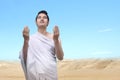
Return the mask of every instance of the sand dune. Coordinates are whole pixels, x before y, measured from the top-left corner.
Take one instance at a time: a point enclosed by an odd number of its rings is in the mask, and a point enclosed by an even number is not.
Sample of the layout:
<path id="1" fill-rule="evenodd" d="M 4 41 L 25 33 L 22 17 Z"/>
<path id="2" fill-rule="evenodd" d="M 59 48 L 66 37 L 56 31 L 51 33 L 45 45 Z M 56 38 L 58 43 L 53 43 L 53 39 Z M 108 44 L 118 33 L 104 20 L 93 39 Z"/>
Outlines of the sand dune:
<path id="1" fill-rule="evenodd" d="M 120 80 L 120 59 L 80 59 L 78 60 L 68 60 L 58 61 L 58 74 L 59 80 Z M 24 74 L 23 72 L 19 61 L 12 62 L 4 61 L 0 61 L 0 80 L 25 80 L 24 78 Z"/>

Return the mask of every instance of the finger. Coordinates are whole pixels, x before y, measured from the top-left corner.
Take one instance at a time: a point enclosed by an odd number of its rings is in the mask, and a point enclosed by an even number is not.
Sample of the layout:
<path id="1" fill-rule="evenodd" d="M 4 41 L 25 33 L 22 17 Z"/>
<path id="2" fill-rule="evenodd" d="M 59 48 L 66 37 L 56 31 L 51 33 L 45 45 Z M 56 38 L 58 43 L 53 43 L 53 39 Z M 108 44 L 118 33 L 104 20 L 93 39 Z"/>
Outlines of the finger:
<path id="1" fill-rule="evenodd" d="M 29 30 L 28 26 L 25 26 L 23 31 L 27 33 L 29 32 Z"/>
<path id="2" fill-rule="evenodd" d="M 59 33 L 59 29 L 58 26 L 55 26 L 54 29 L 54 33 Z"/>
<path id="3" fill-rule="evenodd" d="M 53 29 L 53 33 L 55 34 L 55 26 Z"/>
<path id="4" fill-rule="evenodd" d="M 29 31 L 29 29 L 27 25 L 24 29 L 27 31 L 28 29 Z"/>
<path id="5" fill-rule="evenodd" d="M 26 26 L 25 25 L 23 32 L 23 36 L 29 36 L 29 28 Z"/>

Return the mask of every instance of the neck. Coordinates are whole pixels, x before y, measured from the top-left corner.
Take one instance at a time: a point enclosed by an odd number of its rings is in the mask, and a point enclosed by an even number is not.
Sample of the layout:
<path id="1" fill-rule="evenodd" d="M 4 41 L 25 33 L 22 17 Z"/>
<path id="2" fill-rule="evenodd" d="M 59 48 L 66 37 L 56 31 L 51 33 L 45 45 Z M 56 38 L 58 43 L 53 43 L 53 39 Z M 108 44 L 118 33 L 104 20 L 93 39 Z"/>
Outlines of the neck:
<path id="1" fill-rule="evenodd" d="M 46 29 L 44 28 L 38 28 L 38 32 L 44 35 L 48 34 L 47 33 Z"/>

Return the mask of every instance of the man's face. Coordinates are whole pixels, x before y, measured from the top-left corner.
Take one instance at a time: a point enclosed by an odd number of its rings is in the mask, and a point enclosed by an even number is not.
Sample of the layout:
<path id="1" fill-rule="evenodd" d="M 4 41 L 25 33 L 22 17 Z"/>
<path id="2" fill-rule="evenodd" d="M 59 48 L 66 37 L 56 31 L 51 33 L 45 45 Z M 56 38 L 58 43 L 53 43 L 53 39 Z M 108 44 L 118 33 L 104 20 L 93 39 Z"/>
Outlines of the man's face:
<path id="1" fill-rule="evenodd" d="M 38 27 L 47 27 L 48 25 L 48 20 L 47 16 L 43 13 L 40 13 L 37 18 L 36 23 Z"/>

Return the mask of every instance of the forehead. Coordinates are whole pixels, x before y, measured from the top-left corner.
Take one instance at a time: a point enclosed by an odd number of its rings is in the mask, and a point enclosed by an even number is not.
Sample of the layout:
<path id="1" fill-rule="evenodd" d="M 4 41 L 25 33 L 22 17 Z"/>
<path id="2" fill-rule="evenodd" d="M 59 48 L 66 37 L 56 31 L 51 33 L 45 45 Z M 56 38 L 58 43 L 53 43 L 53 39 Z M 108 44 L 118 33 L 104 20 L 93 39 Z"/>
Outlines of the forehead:
<path id="1" fill-rule="evenodd" d="M 47 16 L 45 13 L 41 13 L 37 16 Z"/>

